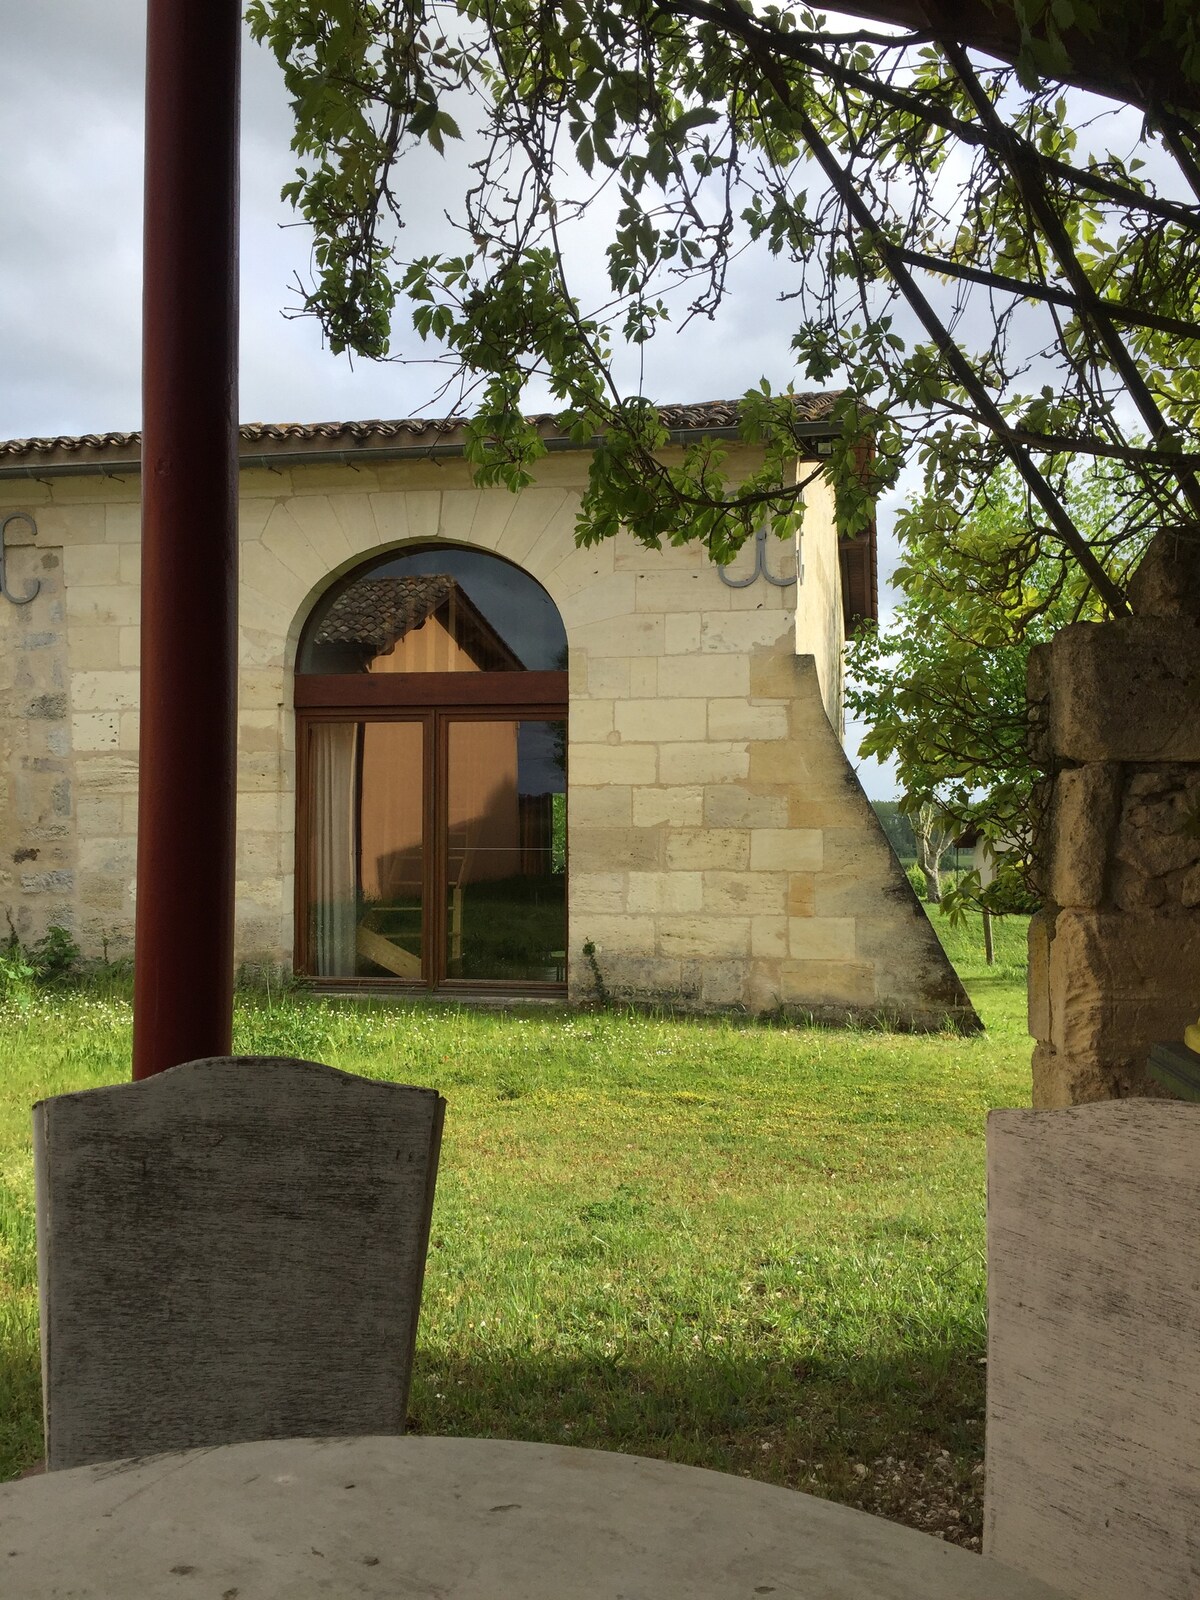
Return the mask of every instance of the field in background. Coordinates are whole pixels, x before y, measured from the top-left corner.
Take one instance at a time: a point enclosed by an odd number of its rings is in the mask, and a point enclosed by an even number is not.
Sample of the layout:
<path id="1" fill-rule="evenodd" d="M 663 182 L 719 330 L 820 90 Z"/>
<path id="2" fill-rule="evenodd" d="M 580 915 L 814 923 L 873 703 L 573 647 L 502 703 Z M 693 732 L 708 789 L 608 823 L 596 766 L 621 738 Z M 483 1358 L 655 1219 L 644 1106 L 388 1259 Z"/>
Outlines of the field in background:
<path id="1" fill-rule="evenodd" d="M 815 1491 L 975 1544 L 979 1528 L 985 1367 L 984 1124 L 988 1107 L 1028 1104 L 1030 1045 L 1024 1029 L 1024 918 L 997 923 L 997 965 L 985 968 L 978 918 L 953 931 L 934 919 L 989 1028 L 975 1039 L 725 1021 L 682 1021 L 613 1013 L 491 1013 L 254 993 L 238 997 L 236 1050 L 313 1058 L 361 1074 L 438 1086 L 449 1101 L 410 1424 L 420 1431 L 548 1440 L 667 1457 Z M 0 1009 L 0 1479 L 39 1459 L 41 1429 L 29 1106 L 39 1097 L 122 1080 L 128 1075 L 130 1004 L 118 986 L 97 986 Z"/>

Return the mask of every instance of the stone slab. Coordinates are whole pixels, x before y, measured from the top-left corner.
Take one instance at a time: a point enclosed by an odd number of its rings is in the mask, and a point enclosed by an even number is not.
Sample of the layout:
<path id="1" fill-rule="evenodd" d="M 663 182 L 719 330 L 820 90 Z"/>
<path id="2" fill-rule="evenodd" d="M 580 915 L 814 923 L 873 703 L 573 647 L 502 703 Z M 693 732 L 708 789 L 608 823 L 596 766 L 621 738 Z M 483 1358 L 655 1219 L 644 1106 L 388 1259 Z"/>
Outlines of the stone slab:
<path id="1" fill-rule="evenodd" d="M 1200 919 L 1068 909 L 1056 916 L 1049 952 L 1050 1041 L 1056 1050 L 1107 1057 L 1133 1050 L 1144 1061 L 1151 1043 L 1160 1038 L 1182 1037 L 1183 1029 L 1200 1014 Z"/>
<path id="2" fill-rule="evenodd" d="M 1200 1106 L 1138 1099 L 1050 1111 L 994 1110 L 987 1119 L 989 1332 L 984 1551 L 1085 1600 L 1194 1600 L 1200 1557 L 1200 1370 L 1193 1355 L 1200 1310 Z"/>
<path id="3" fill-rule="evenodd" d="M 1028 926 L 1027 941 L 1028 954 L 1027 1007 L 1028 1031 L 1035 1041 L 1049 1041 L 1051 1029 L 1050 989 L 1050 949 L 1054 923 L 1054 912 L 1043 909 L 1032 915 Z"/>
<path id="4" fill-rule="evenodd" d="M 1099 908 L 1103 899 L 1107 862 L 1120 802 L 1121 768 L 1113 763 L 1095 762 L 1060 773 L 1055 786 L 1053 816 L 1053 847 L 1050 878 L 1050 898 L 1061 907 Z"/>
<path id="5" fill-rule="evenodd" d="M 1162 1096 L 1162 1091 L 1149 1076 L 1146 1049 L 1140 1045 L 1105 1052 L 1058 1050 L 1047 1040 L 1035 1043 L 1031 1061 L 1031 1105 L 1038 1110 L 1053 1110 L 1100 1101 Z"/>
<path id="6" fill-rule="evenodd" d="M 1063 1600 L 1049 1588 L 987 1559 L 885 1520 L 822 1499 L 712 1471 L 620 1454 L 500 1440 L 367 1437 L 251 1443 L 51 1474 L 0 1487 L 5 1592 L 30 1600 L 73 1594 L 87 1600 L 160 1600 L 187 1594 L 255 1600 L 313 1600 L 351 1595 L 376 1600 L 743 1600 Z"/>
<path id="7" fill-rule="evenodd" d="M 1050 746 L 1060 760 L 1077 763 L 1115 761 L 1200 761 L 1200 630 L 1190 621 L 1131 617 L 1105 623 L 1076 623 L 1063 630 L 1048 648 Z"/>
<path id="8" fill-rule="evenodd" d="M 123 1456 L 239 1440 L 403 1430 L 444 1107 L 437 1092 L 360 1078 L 314 1062 L 246 1057 L 194 1060 L 151 1078 L 42 1100 L 33 1109 L 39 1284 L 47 1461 L 50 1471 Z"/>

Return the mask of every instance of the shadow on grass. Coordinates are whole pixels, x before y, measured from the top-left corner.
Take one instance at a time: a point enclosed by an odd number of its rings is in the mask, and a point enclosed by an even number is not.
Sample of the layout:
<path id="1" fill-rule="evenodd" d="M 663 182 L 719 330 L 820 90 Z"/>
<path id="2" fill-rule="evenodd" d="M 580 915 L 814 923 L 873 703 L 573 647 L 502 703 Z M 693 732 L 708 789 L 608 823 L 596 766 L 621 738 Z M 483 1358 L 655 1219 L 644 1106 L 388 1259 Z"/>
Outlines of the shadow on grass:
<path id="1" fill-rule="evenodd" d="M 977 1352 L 940 1347 L 856 1362 L 750 1360 L 713 1345 L 690 1356 L 645 1351 L 602 1357 L 457 1355 L 443 1350 L 423 1350 L 417 1359 L 410 1405 L 410 1426 L 425 1433 L 494 1434 L 561 1442 L 565 1433 L 596 1446 L 660 1455 L 662 1445 L 705 1455 L 706 1462 L 736 1471 L 746 1453 L 781 1432 L 820 1455 L 844 1454 L 855 1459 L 898 1438 L 945 1448 L 970 1449 L 984 1398 L 984 1371 Z"/>
<path id="2" fill-rule="evenodd" d="M 410 1402 L 410 1432 L 521 1439 L 638 1454 L 745 1476 L 815 1493 L 971 1544 L 981 1531 L 985 1372 L 977 1349 L 912 1349 L 861 1362 L 747 1360 L 719 1348 L 673 1358 L 646 1352 L 593 1359 L 503 1354 L 469 1357 L 441 1351 L 421 1352 Z"/>
<path id="3" fill-rule="evenodd" d="M 41 1374 L 39 1353 L 36 1344 L 31 1351 L 27 1340 L 8 1337 L 10 1330 L 5 1328 L 0 1343 L 0 1481 L 12 1478 L 41 1460 L 43 1452 Z"/>
<path id="4" fill-rule="evenodd" d="M 634 1355 L 561 1358 L 507 1353 L 465 1355 L 426 1349 L 418 1358 L 410 1401 L 410 1433 L 506 1438 L 618 1451 L 728 1472 L 819 1494 L 975 1546 L 981 1521 L 984 1373 L 977 1351 L 942 1347 L 904 1351 L 851 1365 L 843 1362 L 747 1360 L 719 1347 L 684 1355 L 639 1351 Z M 41 1462 L 42 1452 L 40 1372 L 37 1351 L 9 1347 L 0 1354 L 0 1478 L 13 1478 Z"/>

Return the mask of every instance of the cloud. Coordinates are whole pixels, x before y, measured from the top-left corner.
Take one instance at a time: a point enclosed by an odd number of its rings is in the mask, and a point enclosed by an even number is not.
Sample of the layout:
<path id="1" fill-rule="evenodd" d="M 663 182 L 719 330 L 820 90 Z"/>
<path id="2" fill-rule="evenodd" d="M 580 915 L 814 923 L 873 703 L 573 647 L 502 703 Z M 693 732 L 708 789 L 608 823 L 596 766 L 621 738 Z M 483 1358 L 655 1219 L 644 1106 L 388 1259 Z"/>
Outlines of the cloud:
<path id="1" fill-rule="evenodd" d="M 100 8 L 91 0 L 65 0 L 56 4 L 9 8 L 0 71 L 0 140 L 6 156 L 0 170 L 0 346 L 5 351 L 0 386 L 0 435 L 10 437 L 135 427 L 139 420 L 141 237 L 145 9 L 126 0 Z M 243 61 L 242 162 L 242 415 L 259 419 L 402 414 L 429 384 L 427 378 L 363 364 L 356 368 L 324 351 L 314 325 L 284 320 L 289 280 L 308 265 L 308 240 L 279 198 L 279 188 L 292 175 L 291 122 L 280 73 L 267 52 L 246 40 Z M 417 186 L 430 209 L 438 188 L 422 173 Z"/>
<path id="2" fill-rule="evenodd" d="M 8 434 L 129 426 L 136 416 L 138 285 L 140 278 L 141 114 L 138 99 L 141 74 L 140 7 L 133 27 L 121 8 L 113 8 L 108 29 L 101 23 L 109 8 L 68 5 L 22 8 L 6 19 L 6 43 L 0 63 L 0 144 L 6 155 L 0 171 L 0 214 L 6 219 L 0 243 L 0 344 L 5 353 L 0 398 L 0 432 Z"/>

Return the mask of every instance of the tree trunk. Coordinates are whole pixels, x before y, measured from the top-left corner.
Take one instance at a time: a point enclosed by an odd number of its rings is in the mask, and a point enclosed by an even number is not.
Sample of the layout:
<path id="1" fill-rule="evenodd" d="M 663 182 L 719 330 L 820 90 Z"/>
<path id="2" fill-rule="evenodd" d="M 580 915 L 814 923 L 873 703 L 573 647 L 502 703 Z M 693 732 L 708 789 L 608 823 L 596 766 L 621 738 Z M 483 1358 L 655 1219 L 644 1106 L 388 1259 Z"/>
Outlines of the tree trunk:
<path id="1" fill-rule="evenodd" d="M 949 836 L 939 820 L 933 804 L 923 803 L 912 818 L 917 854 L 917 864 L 925 880 L 927 901 L 935 904 L 940 903 L 941 895 L 940 868 L 942 858 L 949 844 Z"/>

